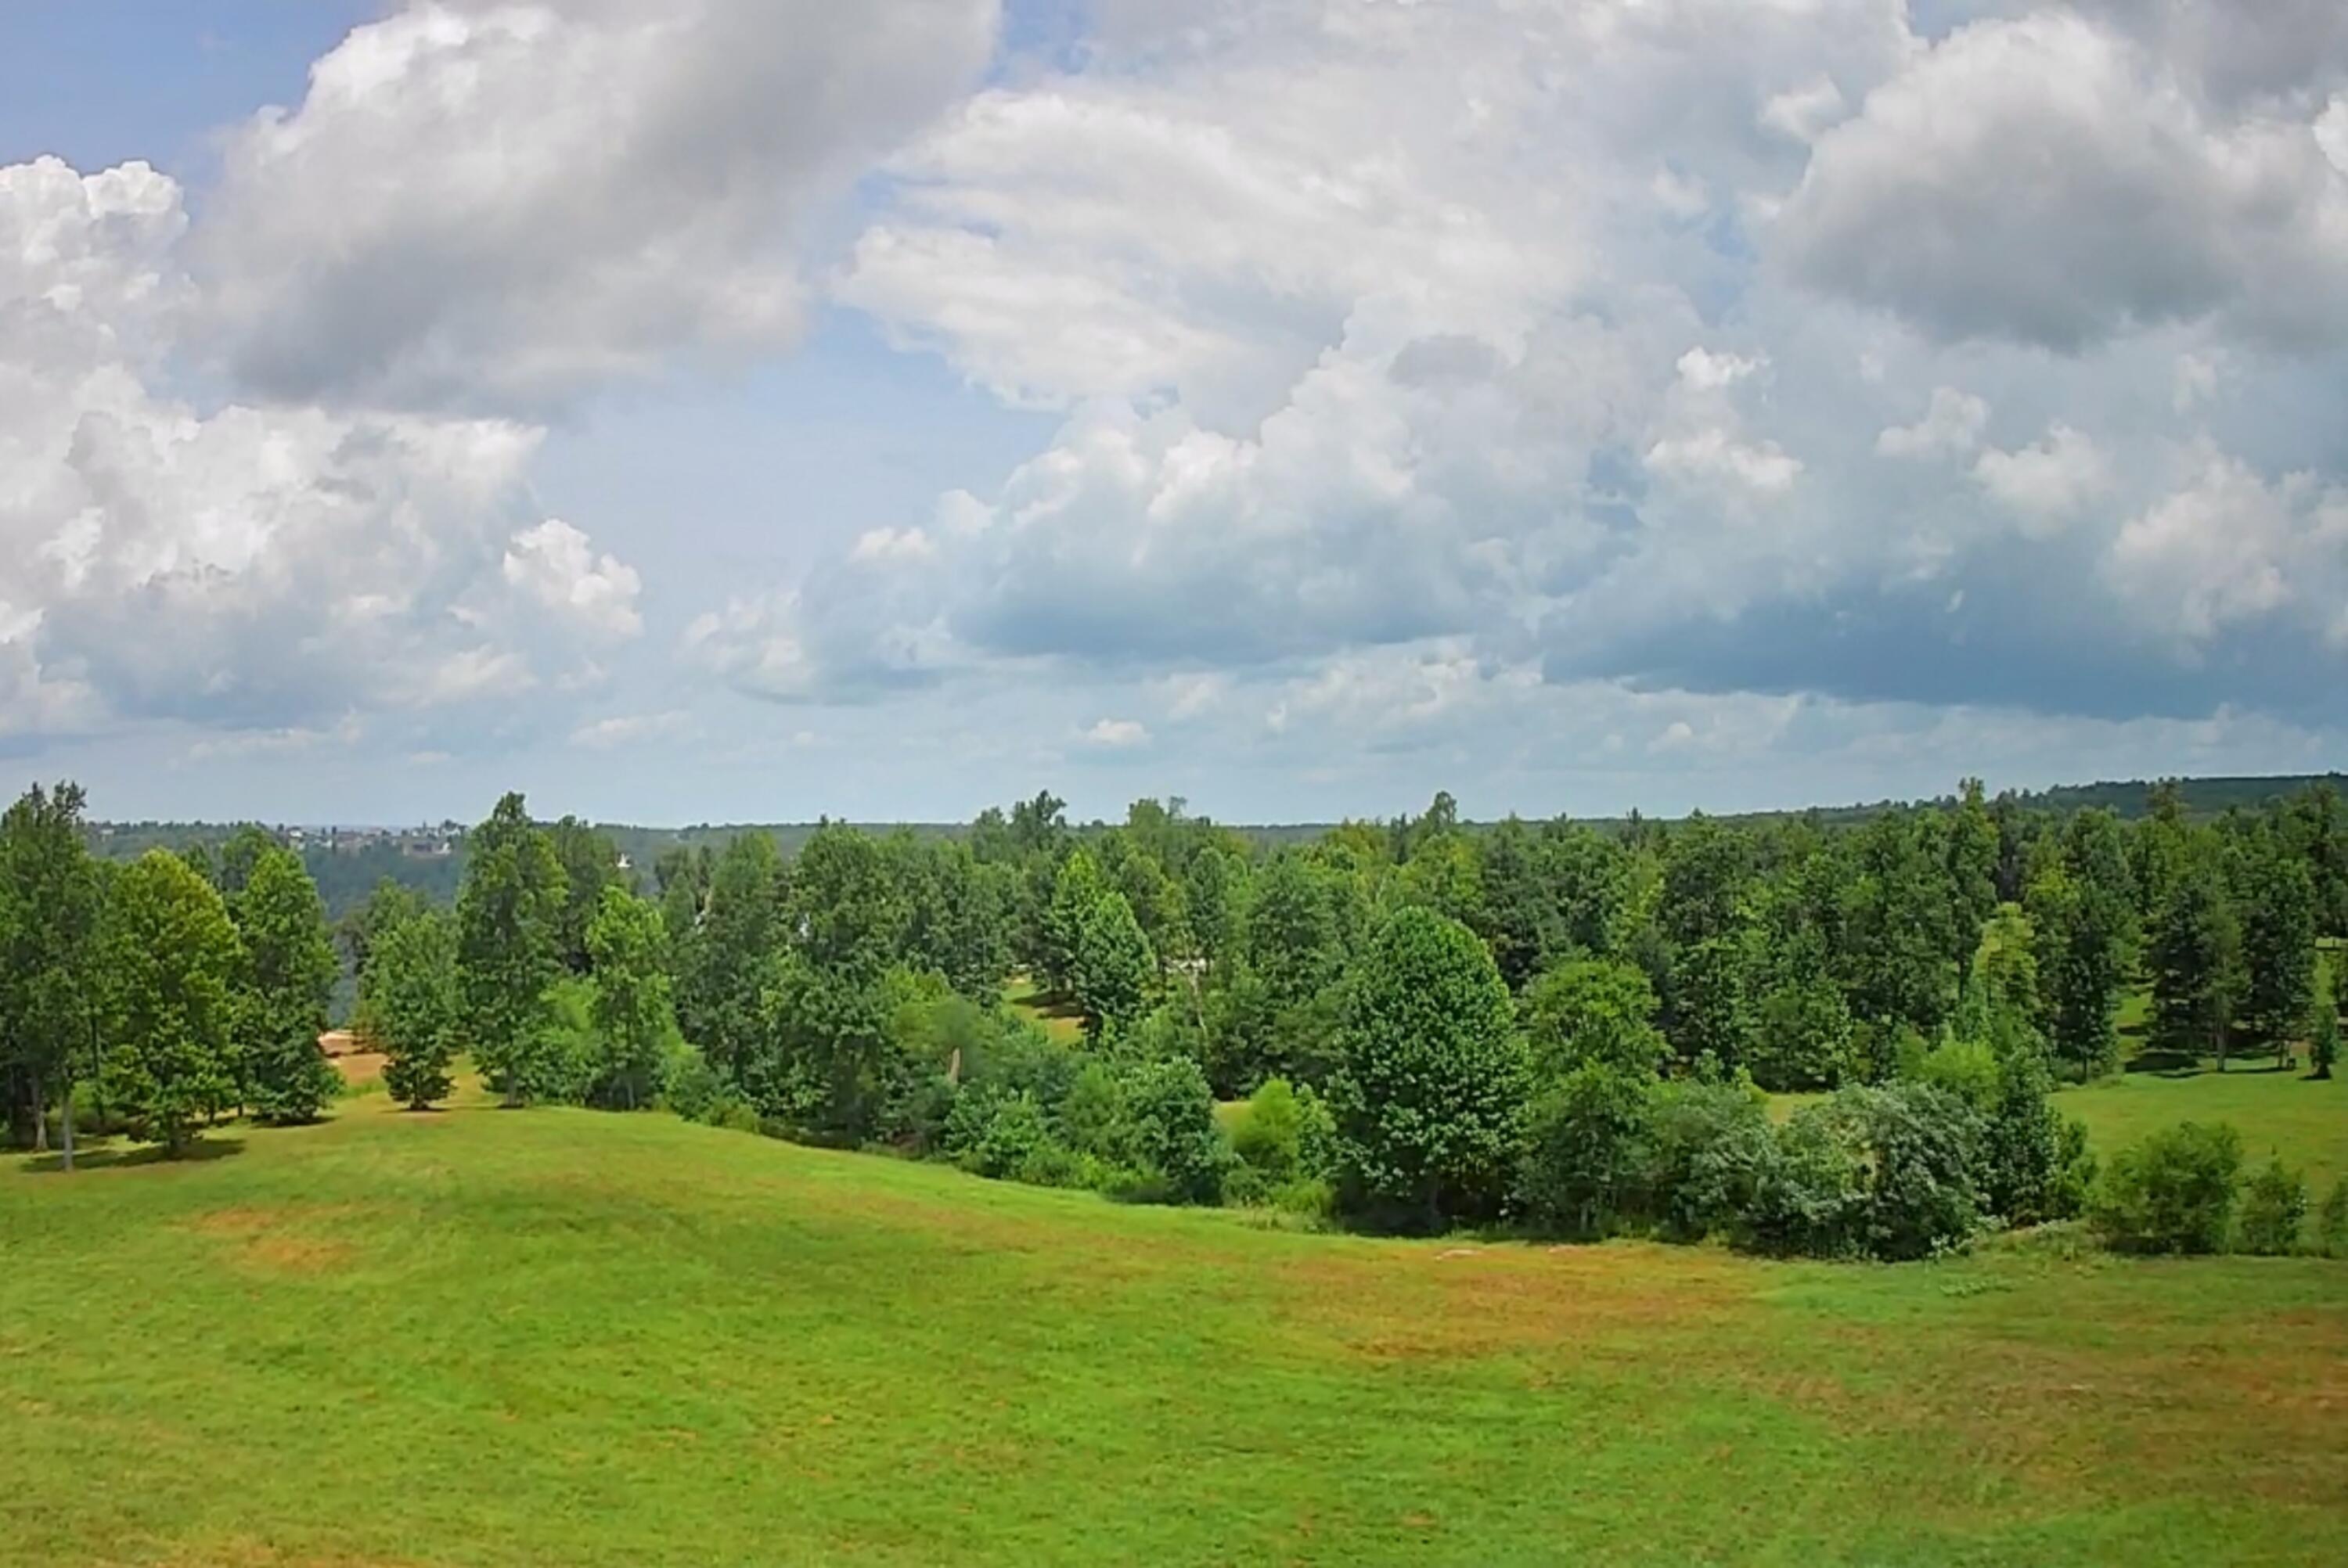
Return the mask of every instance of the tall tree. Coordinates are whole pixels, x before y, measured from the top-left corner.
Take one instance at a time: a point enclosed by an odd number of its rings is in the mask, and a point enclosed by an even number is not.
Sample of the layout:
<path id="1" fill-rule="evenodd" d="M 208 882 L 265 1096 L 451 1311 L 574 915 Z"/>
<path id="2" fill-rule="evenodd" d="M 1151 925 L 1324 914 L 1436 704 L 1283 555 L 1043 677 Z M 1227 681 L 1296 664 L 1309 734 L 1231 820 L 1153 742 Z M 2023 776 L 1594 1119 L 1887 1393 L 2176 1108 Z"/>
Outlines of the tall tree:
<path id="1" fill-rule="evenodd" d="M 664 951 L 664 927 L 656 907 L 616 886 L 606 886 L 586 935 L 595 987 L 592 1014 L 600 1045 L 589 1096 L 592 1103 L 632 1110 L 651 1103 L 660 1083 L 666 1050 L 676 1029 Z"/>
<path id="2" fill-rule="evenodd" d="M 2217 865 L 2215 846 L 2201 839 L 2164 876 L 2165 890 L 2154 916 L 2147 956 L 2151 973 L 2154 1007 L 2150 1040 L 2155 1048 L 2192 1058 L 2207 1053 L 2217 1056 L 2221 1071 L 2229 1056 L 2240 989 L 2241 935 L 2239 918 Z"/>
<path id="3" fill-rule="evenodd" d="M 1129 1025 L 1138 1020 L 1156 963 L 1145 935 L 1122 894 L 1110 889 L 1094 902 L 1078 934 L 1072 986 L 1089 1037 L 1097 1042 L 1110 1027 Z"/>
<path id="4" fill-rule="evenodd" d="M 2133 878 L 2121 827 L 2110 812 L 2092 810 L 2077 814 L 2064 828 L 2059 851 L 2034 874 L 2024 897 L 2036 951 L 2042 1027 L 2056 1060 L 2082 1081 L 2112 1071 L 2117 1064 L 2116 1009 L 2135 938 Z"/>
<path id="5" fill-rule="evenodd" d="M 602 895 L 607 887 L 626 886 L 628 877 L 619 867 L 619 850 L 610 836 L 575 816 L 567 815 L 545 829 L 564 876 L 564 897 L 558 923 L 558 940 L 564 964 L 573 973 L 586 973 L 591 964 L 586 930 L 600 910 Z"/>
<path id="6" fill-rule="evenodd" d="M 547 833 L 530 820 L 522 795 L 508 793 L 469 838 L 469 857 L 457 907 L 458 992 L 476 1061 L 486 1082 L 510 1106 L 523 1104 L 543 1089 L 550 1050 L 548 992 L 563 969 L 558 928 L 566 898 L 563 873 Z"/>
<path id="7" fill-rule="evenodd" d="M 2238 881 L 2243 989 L 2238 1020 L 2244 1042 L 2284 1060 L 2306 1024 L 2315 989 L 2317 911 L 2315 885 L 2307 862 L 2272 831 L 2260 831 L 2240 848 Z"/>
<path id="8" fill-rule="evenodd" d="M 761 993 L 784 939 L 784 879 L 780 858 L 771 836 L 755 831 L 740 834 L 727 843 L 716 860 L 704 908 L 678 959 L 677 1009 L 685 1036 L 722 1075 L 736 1076 L 762 1039 Z"/>
<path id="9" fill-rule="evenodd" d="M 1330 1094 L 1344 1189 L 1350 1203 L 1400 1221 L 1430 1225 L 1494 1214 L 1506 1191 L 1517 1159 L 1528 1075 L 1522 1041 L 1515 1031 L 1509 992 L 1483 943 L 1463 926 L 1425 907 L 1406 907 L 1391 916 L 1372 939 L 1349 997 Z"/>
<path id="10" fill-rule="evenodd" d="M 236 1009 L 233 987 L 242 961 L 235 927 L 217 890 L 180 857 L 153 849 L 122 870 L 114 881 L 103 938 L 108 1020 L 104 1082 L 108 1103 L 125 1112 L 175 1158 L 185 1152 L 203 1120 L 226 1108 L 234 1092 L 231 1056 Z"/>
<path id="11" fill-rule="evenodd" d="M 0 817 L 0 1065 L 19 1081 L 36 1147 L 45 1146 L 47 1101 L 53 1090 L 58 1097 L 63 1164 L 70 1171 L 74 1155 L 74 1090 L 77 1079 L 97 1071 L 94 1036 L 98 999 L 98 936 L 101 906 L 98 873 L 84 846 L 81 820 L 85 797 L 78 784 L 61 783 L 48 792 L 35 785 Z"/>
<path id="12" fill-rule="evenodd" d="M 375 930 L 359 979 L 358 1025 L 362 1033 L 386 1053 L 384 1078 L 388 1093 L 410 1109 L 420 1110 L 448 1096 L 453 1086 L 449 1070 L 459 1042 L 456 931 L 452 918 L 438 910 L 419 910 Z"/>
<path id="13" fill-rule="evenodd" d="M 339 1089 L 339 1079 L 319 1044 L 338 967 L 317 890 L 300 857 L 289 849 L 269 842 L 242 864 L 240 889 L 229 902 L 243 953 L 238 996 L 238 1058 L 247 1105 L 264 1121 L 289 1123 L 313 1121 Z"/>

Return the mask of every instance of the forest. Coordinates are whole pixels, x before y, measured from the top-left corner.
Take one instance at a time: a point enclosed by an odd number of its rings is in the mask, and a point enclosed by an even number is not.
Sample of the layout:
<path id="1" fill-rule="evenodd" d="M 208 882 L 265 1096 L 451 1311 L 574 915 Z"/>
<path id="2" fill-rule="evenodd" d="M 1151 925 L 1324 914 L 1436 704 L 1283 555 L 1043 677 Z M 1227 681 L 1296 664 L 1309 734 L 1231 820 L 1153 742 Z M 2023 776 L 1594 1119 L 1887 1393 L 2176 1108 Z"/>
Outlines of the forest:
<path id="1" fill-rule="evenodd" d="M 1578 1240 L 1631 1234 L 1789 1255 L 1910 1259 L 1957 1248 L 1983 1231 L 2074 1219 L 2121 1251 L 2348 1251 L 2348 1182 L 2315 1199 L 2279 1158 L 2251 1169 L 2237 1128 L 2189 1121 L 2096 1160 L 2055 1089 L 2126 1071 L 2274 1065 L 2330 1077 L 2341 1026 L 2327 948 L 2348 933 L 2348 817 L 2330 784 L 2198 820 L 2173 783 L 2153 787 L 2140 815 L 2051 807 L 1968 783 L 1948 802 L 1856 818 L 1462 824 L 1448 794 L 1406 818 L 1349 823 L 1275 848 L 1166 801 L 1138 801 L 1120 825 L 1076 828 L 1051 794 L 985 812 L 955 836 L 820 825 L 788 856 L 763 832 L 669 848 L 647 869 L 579 820 L 539 821 L 510 794 L 472 830 L 452 905 L 389 881 L 337 923 L 298 854 L 264 828 L 114 864 L 89 853 L 79 788 L 31 789 L 0 820 L 0 1045 L 12 1140 L 71 1159 L 77 1132 L 123 1132 L 183 1154 L 225 1117 L 297 1124 L 320 1117 L 344 1088 L 317 1043 L 339 976 L 356 976 L 356 1032 L 384 1056 L 385 1091 L 419 1110 L 448 1099 L 466 1067 L 506 1103 L 650 1110 L 809 1143 L 951 1162 L 980 1175 L 1152 1203 L 1250 1206 L 1297 1223 L 1420 1234 L 1463 1227 Z"/>

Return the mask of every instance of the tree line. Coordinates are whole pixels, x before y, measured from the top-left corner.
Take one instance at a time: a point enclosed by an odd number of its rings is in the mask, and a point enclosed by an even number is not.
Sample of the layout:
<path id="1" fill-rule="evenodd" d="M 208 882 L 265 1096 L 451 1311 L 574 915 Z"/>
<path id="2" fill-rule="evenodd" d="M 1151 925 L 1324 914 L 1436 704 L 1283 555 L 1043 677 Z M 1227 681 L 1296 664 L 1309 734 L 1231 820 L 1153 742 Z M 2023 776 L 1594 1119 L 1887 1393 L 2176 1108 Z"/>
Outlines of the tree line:
<path id="1" fill-rule="evenodd" d="M 1049 794 L 983 814 L 954 840 L 822 825 L 788 859 L 764 833 L 664 854 L 642 886 L 605 835 L 572 819 L 540 824 L 510 794 L 474 832 L 453 908 L 386 883 L 340 933 L 358 979 L 358 1028 L 386 1050 L 390 1092 L 418 1107 L 446 1097 L 461 1054 L 505 1102 L 650 1106 L 802 1139 L 953 1159 L 980 1173 L 1173 1201 L 1261 1201 L 1408 1229 L 1500 1221 L 1585 1236 L 1632 1229 L 1807 1254 L 1918 1256 L 1988 1224 L 2065 1216 L 2092 1203 L 2085 1139 L 2049 1103 L 2053 1086 L 2118 1067 L 2120 999 L 2139 975 L 2151 988 L 2144 1050 L 2217 1062 L 2308 1047 L 2311 1071 L 2330 1073 L 2339 1026 L 2317 939 L 2348 933 L 2348 822 L 2329 785 L 2199 825 L 2163 785 L 2144 818 L 2032 810 L 1969 781 L 1955 801 L 1833 826 L 1821 820 L 1462 824 L 1447 794 L 1419 814 L 1268 851 L 1173 802 L 1137 802 L 1120 825 L 1076 828 Z M 159 850 L 111 870 L 78 853 L 78 790 L 30 793 L 0 829 L 1 998 L 12 1117 L 36 1138 L 85 1081 L 112 1114 L 177 1148 L 204 1119 L 241 1108 L 280 1121 L 314 1114 L 333 1081 L 314 1047 L 335 965 L 302 865 L 256 829 L 193 861 Z M 1017 974 L 1080 1023 L 1080 1045 L 1058 1044 L 1004 992 Z M 1780 1124 L 1764 1108 L 1767 1090 L 1824 1094 Z"/>

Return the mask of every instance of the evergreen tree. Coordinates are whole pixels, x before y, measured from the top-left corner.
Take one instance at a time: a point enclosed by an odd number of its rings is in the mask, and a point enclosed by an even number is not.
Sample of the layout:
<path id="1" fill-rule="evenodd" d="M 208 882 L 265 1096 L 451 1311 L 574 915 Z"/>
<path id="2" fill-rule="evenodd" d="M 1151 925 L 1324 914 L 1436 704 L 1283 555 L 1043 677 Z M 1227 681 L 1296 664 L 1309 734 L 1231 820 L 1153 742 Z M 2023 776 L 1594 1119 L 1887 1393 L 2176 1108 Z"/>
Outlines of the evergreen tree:
<path id="1" fill-rule="evenodd" d="M 339 1091 L 340 1080 L 319 1044 L 338 967 L 316 887 L 298 855 L 270 842 L 245 861 L 231 908 L 245 957 L 239 989 L 239 1060 L 246 1104 L 263 1121 L 292 1124 L 314 1120 Z"/>
<path id="2" fill-rule="evenodd" d="M 510 1106 L 520 1105 L 544 1090 L 551 1069 L 549 989 L 563 969 L 558 932 L 565 895 L 563 874 L 547 834 L 530 820 L 522 796 L 509 793 L 469 838 L 469 858 L 457 908 L 458 993 L 477 1065 L 488 1085 Z"/>
<path id="3" fill-rule="evenodd" d="M 2147 953 L 2155 1003 L 2149 1040 L 2156 1049 L 2190 1058 L 2215 1053 L 2222 1071 L 2228 1058 L 2240 988 L 2241 944 L 2240 923 L 2210 850 L 2205 845 L 2164 876 L 2166 889 L 2152 923 Z"/>
<path id="4" fill-rule="evenodd" d="M 184 1153 L 204 1121 L 226 1109 L 233 1096 L 232 1058 L 236 979 L 242 960 L 235 929 L 218 891 L 179 856 L 153 849 L 122 870 L 114 880 L 103 939 L 108 1044 L 103 1077 L 107 1099 L 175 1157 Z"/>

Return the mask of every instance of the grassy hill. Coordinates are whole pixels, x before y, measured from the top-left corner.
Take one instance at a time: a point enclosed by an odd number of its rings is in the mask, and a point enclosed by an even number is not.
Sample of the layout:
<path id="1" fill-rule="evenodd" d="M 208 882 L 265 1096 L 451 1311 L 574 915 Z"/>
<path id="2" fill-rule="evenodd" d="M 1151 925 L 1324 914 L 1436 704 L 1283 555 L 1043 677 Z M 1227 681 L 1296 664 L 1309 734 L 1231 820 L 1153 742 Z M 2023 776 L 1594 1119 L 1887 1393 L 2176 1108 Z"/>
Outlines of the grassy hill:
<path id="1" fill-rule="evenodd" d="M 2027 1245 L 1903 1268 L 1767 1264 L 1701 1249 L 1420 1245 L 1256 1230 L 1234 1214 L 1151 1211 L 642 1117 L 559 1111 L 397 1115 L 376 1095 L 316 1129 L 218 1132 L 205 1160 L 173 1166 L 124 1161 L 65 1180 L 9 1160 L 0 1176 L 0 1563 L 180 1564 L 1232 1562 L 2306 1563 L 2340 1561 L 2348 1542 L 2348 1270 L 2320 1260 L 2072 1261 Z"/>

